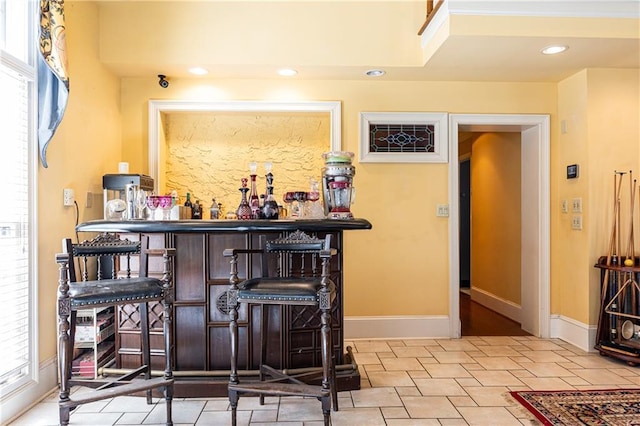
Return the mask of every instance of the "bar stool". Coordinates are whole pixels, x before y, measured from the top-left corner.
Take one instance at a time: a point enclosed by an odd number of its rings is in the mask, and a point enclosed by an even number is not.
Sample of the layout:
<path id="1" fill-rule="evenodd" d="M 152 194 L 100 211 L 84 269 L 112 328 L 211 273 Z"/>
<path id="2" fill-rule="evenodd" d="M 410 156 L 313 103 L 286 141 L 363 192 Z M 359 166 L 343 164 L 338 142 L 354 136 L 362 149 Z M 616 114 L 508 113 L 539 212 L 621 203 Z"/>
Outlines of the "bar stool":
<path id="1" fill-rule="evenodd" d="M 148 250 L 148 237 L 142 237 L 140 242 L 122 240 L 113 234 L 101 234 L 91 240 L 76 244 L 69 239 L 63 239 L 63 253 L 56 254 L 56 261 L 59 265 L 58 308 L 58 359 L 60 387 L 59 402 L 60 425 L 68 425 L 71 411 L 79 405 L 123 395 L 146 392 L 147 402 L 151 404 L 152 390 L 157 389 L 162 392 L 166 402 L 166 425 L 172 425 L 172 402 L 174 381 L 172 370 L 173 347 L 171 330 L 172 314 L 172 282 L 174 249 Z M 141 366 L 126 374 L 114 379 L 97 377 L 92 380 L 72 379 L 72 363 L 78 309 L 119 306 L 139 303 L 142 361 Z M 149 301 L 162 303 L 165 364 L 164 376 L 151 378 L 151 362 L 149 338 Z M 148 277 L 148 259 L 150 255 L 163 255 L 163 275 L 161 279 Z M 131 277 L 131 256 L 139 256 L 139 272 L 137 277 Z M 73 396 L 70 391 L 74 384 L 96 389 Z M 89 280 L 88 268 L 93 268 L 93 263 L 88 262 L 88 258 L 96 258 L 96 280 Z M 76 257 L 83 268 L 79 281 L 75 266 Z M 118 278 L 118 272 L 123 260 L 126 264 L 126 271 Z"/>
<path id="2" fill-rule="evenodd" d="M 325 425 L 329 425 L 331 406 L 337 411 L 338 407 L 331 326 L 331 308 L 336 295 L 336 286 L 330 278 L 330 258 L 338 252 L 331 247 L 331 236 L 327 235 L 325 239 L 319 239 L 296 230 L 285 237 L 271 240 L 261 237 L 261 249 L 225 249 L 224 256 L 230 258 L 231 269 L 230 288 L 227 294 L 227 303 L 230 315 L 231 355 L 231 369 L 228 391 L 232 414 L 232 425 L 236 426 L 237 406 L 240 394 L 258 394 L 263 405 L 265 395 L 314 397 L 320 400 Z M 294 376 L 265 364 L 268 346 L 269 315 L 265 305 L 315 305 L 320 311 L 320 331 L 322 368 L 309 368 L 305 374 Z M 261 305 L 259 380 L 240 382 L 238 371 L 238 311 L 240 303 Z M 261 276 L 241 281 L 238 276 L 238 254 L 260 257 Z M 321 376 L 320 384 L 307 384 L 313 377 Z M 275 264 L 277 269 L 270 275 L 269 266 Z"/>

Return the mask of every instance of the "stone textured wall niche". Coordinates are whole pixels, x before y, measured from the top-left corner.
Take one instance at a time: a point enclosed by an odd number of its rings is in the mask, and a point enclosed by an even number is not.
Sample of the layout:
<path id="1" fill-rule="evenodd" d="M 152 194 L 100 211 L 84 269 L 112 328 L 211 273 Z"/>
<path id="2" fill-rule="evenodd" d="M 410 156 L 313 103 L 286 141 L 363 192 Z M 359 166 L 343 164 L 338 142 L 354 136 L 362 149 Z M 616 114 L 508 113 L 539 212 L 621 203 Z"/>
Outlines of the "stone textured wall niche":
<path id="1" fill-rule="evenodd" d="M 320 179 L 323 162 L 321 154 L 329 150 L 331 125 L 330 114 L 325 112 L 172 112 L 163 114 L 164 132 L 165 171 L 166 193 L 176 189 L 183 203 L 186 193 L 191 193 L 192 201 L 200 200 L 204 207 L 207 219 L 212 197 L 223 204 L 223 212 L 236 209 L 240 201 L 241 178 L 249 176 L 249 164 L 252 160 L 258 163 L 258 191 L 260 195 L 265 192 L 264 162 L 273 162 L 275 197 L 281 205 L 283 192 L 297 190 L 308 191 L 310 178 Z"/>

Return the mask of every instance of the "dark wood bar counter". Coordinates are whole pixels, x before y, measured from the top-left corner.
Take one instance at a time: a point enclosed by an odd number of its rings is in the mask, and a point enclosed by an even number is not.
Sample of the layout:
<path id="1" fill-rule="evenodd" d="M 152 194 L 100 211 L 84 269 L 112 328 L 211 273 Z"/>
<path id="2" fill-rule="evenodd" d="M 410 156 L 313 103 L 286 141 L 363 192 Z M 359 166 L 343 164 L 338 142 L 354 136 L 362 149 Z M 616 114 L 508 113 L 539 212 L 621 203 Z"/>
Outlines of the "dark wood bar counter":
<path id="1" fill-rule="evenodd" d="M 332 327 L 335 357 L 338 368 L 338 390 L 351 390 L 360 388 L 360 377 L 357 366 L 343 343 L 343 231 L 372 229 L 371 223 L 364 219 L 340 220 L 301 220 L 230 220 L 110 221 L 104 220 L 85 222 L 76 227 L 77 232 L 110 232 L 134 240 L 148 234 L 151 248 L 170 247 L 176 248 L 174 283 L 174 325 L 176 393 L 177 397 L 226 396 L 230 358 L 229 345 L 228 312 L 226 306 L 226 295 L 229 285 L 230 264 L 222 252 L 228 248 L 257 248 L 262 234 L 272 239 L 297 230 L 322 237 L 332 235 L 332 245 L 338 252 L 331 262 L 331 276 L 337 287 L 337 298 L 333 310 Z M 268 332 L 271 349 L 267 361 L 278 369 L 295 369 L 320 365 L 319 334 L 320 320 L 315 311 L 304 306 L 272 307 L 269 312 L 271 326 Z M 131 305 L 119 311 L 116 334 L 115 366 L 102 370 L 106 375 L 112 370 L 126 369 L 141 361 L 138 306 Z M 244 374 L 251 375 L 258 366 L 260 327 L 259 305 L 241 308 L 239 315 L 240 351 L 245 354 Z M 152 325 L 152 362 L 154 369 L 161 370 L 164 364 L 161 336 L 161 310 L 157 309 L 158 318 L 149 318 Z M 257 261 L 243 260 L 237 264 L 242 278 L 258 274 Z M 160 270 L 160 265 L 150 264 L 150 272 Z"/>

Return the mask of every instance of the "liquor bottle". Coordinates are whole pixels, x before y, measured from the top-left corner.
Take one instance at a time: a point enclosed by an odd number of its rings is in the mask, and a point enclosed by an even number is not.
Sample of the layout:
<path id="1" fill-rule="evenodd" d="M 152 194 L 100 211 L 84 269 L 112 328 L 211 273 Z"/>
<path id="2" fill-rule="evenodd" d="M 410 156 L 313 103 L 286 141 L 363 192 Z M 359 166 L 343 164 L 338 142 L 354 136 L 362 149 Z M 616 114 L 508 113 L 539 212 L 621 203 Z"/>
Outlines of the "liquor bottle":
<path id="1" fill-rule="evenodd" d="M 210 219 L 214 220 L 215 219 L 219 219 L 220 212 L 220 208 L 218 202 L 217 204 L 215 198 L 212 198 L 212 203 L 210 209 Z"/>
<path id="2" fill-rule="evenodd" d="M 248 201 L 253 215 L 253 219 L 259 219 L 260 215 L 260 200 L 257 191 L 256 183 L 256 179 L 257 163 L 252 161 L 249 165 L 250 169 L 251 186 L 250 188 L 249 199 Z"/>
<path id="3" fill-rule="evenodd" d="M 192 218 L 193 220 L 193 205 L 191 201 L 190 194 L 191 193 L 187 193 L 186 196 L 186 200 L 184 204 L 184 206 L 187 210 L 186 213 L 186 217 L 188 218 Z"/>
<path id="4" fill-rule="evenodd" d="M 269 177 L 271 177 L 271 181 L 273 180 L 272 167 L 272 163 L 270 162 L 266 162 L 264 163 L 265 171 L 265 186 L 264 199 L 265 201 L 268 197 L 269 193 L 269 185 L 272 185 L 269 181 Z"/>
<path id="5" fill-rule="evenodd" d="M 202 205 L 201 205 L 199 200 L 196 200 L 196 203 L 193 205 L 192 210 L 192 219 L 202 219 Z"/>
<path id="6" fill-rule="evenodd" d="M 273 176 L 270 172 L 266 175 L 267 185 L 267 193 L 262 210 L 262 218 L 267 219 L 278 219 L 279 213 L 279 209 L 277 203 L 273 194 Z"/>

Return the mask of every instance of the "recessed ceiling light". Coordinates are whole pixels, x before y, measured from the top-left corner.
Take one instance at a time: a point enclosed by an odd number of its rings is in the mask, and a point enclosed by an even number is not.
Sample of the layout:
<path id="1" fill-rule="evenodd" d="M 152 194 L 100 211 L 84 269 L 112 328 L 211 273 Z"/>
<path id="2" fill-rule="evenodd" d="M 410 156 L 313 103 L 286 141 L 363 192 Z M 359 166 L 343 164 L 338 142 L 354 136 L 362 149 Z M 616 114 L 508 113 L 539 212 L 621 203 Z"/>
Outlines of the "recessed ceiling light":
<path id="1" fill-rule="evenodd" d="M 376 77 L 384 75 L 386 73 L 384 70 L 378 69 L 373 69 L 365 72 L 366 75 L 372 77 Z"/>
<path id="2" fill-rule="evenodd" d="M 278 74 L 282 76 L 293 76 L 297 75 L 298 72 L 296 70 L 287 68 L 282 69 L 278 70 Z"/>
<path id="3" fill-rule="evenodd" d="M 566 51 L 569 47 L 565 45 L 551 45 L 542 49 L 541 52 L 542 53 L 546 55 L 551 55 L 560 53 Z"/>
<path id="4" fill-rule="evenodd" d="M 204 75 L 208 74 L 208 70 L 204 69 L 206 68 L 198 67 L 193 67 L 189 69 L 189 71 L 190 73 L 196 75 Z"/>

